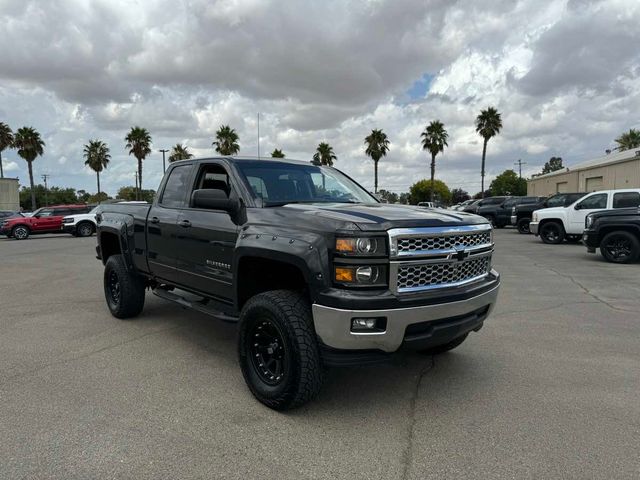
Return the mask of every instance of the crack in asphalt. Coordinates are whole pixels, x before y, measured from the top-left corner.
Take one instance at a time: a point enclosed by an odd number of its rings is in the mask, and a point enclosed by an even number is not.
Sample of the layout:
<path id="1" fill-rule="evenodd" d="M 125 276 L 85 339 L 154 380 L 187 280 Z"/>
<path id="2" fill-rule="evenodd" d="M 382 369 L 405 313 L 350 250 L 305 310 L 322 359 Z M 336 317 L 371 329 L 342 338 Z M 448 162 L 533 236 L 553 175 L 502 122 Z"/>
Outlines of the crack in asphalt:
<path id="1" fill-rule="evenodd" d="M 412 463 L 416 416 L 416 409 L 417 399 L 422 381 L 425 375 L 435 367 L 435 356 L 431 354 L 430 359 L 426 360 L 420 371 L 409 403 L 410 419 L 407 431 L 406 441 L 407 445 L 403 454 L 403 470 L 400 479 L 405 480 L 408 478 L 410 467 Z"/>
<path id="2" fill-rule="evenodd" d="M 569 280 L 577 286 L 587 295 L 591 297 L 597 301 L 605 305 L 615 311 L 619 311 L 627 313 L 635 313 L 634 311 L 618 307 L 615 306 L 593 293 L 586 287 L 581 283 L 575 279 L 572 275 L 568 274 L 562 273 L 550 267 L 539 265 L 541 264 L 533 264 L 542 268 L 552 272 L 561 277 Z"/>
<path id="3" fill-rule="evenodd" d="M 28 376 L 32 374 L 37 373 L 50 367 L 69 363 L 92 356 L 99 353 L 137 341 L 146 337 L 167 332 L 185 327 L 182 325 L 178 325 L 169 328 L 148 332 L 142 335 L 119 342 L 115 344 L 109 345 L 87 353 L 73 357 L 63 359 L 42 365 L 36 368 L 7 377 L 3 380 L 7 382 Z"/>

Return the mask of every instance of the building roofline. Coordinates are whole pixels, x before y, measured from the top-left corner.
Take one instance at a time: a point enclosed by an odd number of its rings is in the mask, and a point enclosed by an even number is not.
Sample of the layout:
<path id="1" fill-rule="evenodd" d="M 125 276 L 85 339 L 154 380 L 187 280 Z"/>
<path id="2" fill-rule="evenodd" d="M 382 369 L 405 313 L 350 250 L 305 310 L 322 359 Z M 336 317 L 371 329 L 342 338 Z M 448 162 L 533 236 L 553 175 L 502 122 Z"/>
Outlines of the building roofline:
<path id="1" fill-rule="evenodd" d="M 543 175 L 538 175 L 527 181 L 537 180 L 543 178 L 548 178 L 563 174 L 582 171 L 588 169 L 622 163 L 636 159 L 640 159 L 640 148 L 635 148 L 609 154 L 589 160 L 581 162 L 571 167 L 566 167 L 561 170 L 554 171 Z"/>

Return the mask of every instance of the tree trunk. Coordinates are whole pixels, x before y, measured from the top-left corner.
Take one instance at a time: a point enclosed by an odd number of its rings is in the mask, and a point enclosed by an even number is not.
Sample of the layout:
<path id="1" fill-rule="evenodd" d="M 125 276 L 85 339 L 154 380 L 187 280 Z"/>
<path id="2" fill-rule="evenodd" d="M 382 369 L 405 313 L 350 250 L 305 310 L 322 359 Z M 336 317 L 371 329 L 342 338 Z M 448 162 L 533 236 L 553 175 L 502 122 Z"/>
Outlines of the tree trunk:
<path id="1" fill-rule="evenodd" d="M 96 172 L 97 176 L 97 192 L 99 198 L 100 192 L 100 180 L 99 173 L 101 172 Z"/>
<path id="2" fill-rule="evenodd" d="M 32 211 L 36 211 L 36 200 L 34 184 L 33 175 L 32 165 L 32 161 L 27 161 L 28 165 L 28 170 L 30 182 L 31 192 L 31 197 Z"/>
<path id="3" fill-rule="evenodd" d="M 378 190 L 378 160 L 376 159 L 374 159 L 374 193 L 377 194 Z"/>
<path id="4" fill-rule="evenodd" d="M 138 200 L 141 200 L 142 194 L 142 158 L 138 158 L 138 190 L 139 188 L 138 195 Z"/>
<path id="5" fill-rule="evenodd" d="M 487 149 L 488 138 L 484 137 L 483 150 L 482 156 L 481 171 L 481 198 L 484 198 L 484 194 L 485 190 L 484 187 L 485 169 L 486 147 Z"/>
<path id="6" fill-rule="evenodd" d="M 430 198 L 430 202 L 434 202 L 434 186 L 435 166 L 435 161 L 436 155 L 432 153 L 431 170 L 431 185 Z"/>
<path id="7" fill-rule="evenodd" d="M 2 162 L 2 158 L 1 151 L 0 152 L 0 178 L 4 178 Z"/>

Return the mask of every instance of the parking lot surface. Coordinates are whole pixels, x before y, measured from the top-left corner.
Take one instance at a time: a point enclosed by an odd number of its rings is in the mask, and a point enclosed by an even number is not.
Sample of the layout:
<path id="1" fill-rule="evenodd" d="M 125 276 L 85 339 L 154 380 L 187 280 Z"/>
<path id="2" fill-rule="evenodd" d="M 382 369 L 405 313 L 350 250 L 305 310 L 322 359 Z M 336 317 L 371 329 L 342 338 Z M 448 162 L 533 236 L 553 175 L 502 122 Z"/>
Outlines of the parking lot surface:
<path id="1" fill-rule="evenodd" d="M 245 385 L 236 359 L 235 326 L 184 309 L 148 294 L 146 308 L 139 319 L 124 322 L 109 316 L 102 294 L 102 266 L 94 257 L 95 237 L 42 236 L 23 241 L 0 239 L 0 478 L 143 478 L 404 479 L 484 478 L 638 478 L 640 474 L 640 295 L 640 265 L 609 265 L 580 245 L 551 246 L 511 230 L 498 230 L 494 263 L 503 280 L 498 307 L 482 329 L 453 352 L 435 358 L 414 354 L 396 358 L 388 365 L 331 370 L 319 399 L 303 408 L 285 414 L 271 411 L 254 400 Z"/>

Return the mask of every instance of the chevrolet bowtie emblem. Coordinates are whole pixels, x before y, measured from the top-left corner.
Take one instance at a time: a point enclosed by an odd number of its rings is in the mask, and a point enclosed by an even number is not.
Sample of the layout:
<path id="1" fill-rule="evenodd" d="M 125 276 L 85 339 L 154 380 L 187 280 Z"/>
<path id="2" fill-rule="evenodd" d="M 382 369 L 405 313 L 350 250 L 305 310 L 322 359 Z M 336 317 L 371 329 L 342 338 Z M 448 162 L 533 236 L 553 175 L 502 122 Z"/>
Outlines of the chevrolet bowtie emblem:
<path id="1" fill-rule="evenodd" d="M 458 261 L 462 261 L 468 257 L 470 253 L 466 251 L 464 246 L 460 245 L 454 247 L 456 251 L 455 255 Z"/>

